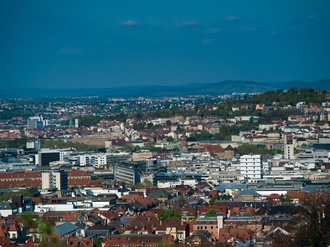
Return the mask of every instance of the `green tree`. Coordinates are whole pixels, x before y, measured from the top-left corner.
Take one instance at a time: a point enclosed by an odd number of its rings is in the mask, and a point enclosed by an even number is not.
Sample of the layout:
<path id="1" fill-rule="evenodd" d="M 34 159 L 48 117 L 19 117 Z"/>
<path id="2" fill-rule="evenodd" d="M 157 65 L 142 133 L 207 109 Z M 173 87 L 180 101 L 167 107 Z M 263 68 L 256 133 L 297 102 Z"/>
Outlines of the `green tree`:
<path id="1" fill-rule="evenodd" d="M 36 228 L 37 226 L 37 221 L 33 219 L 34 213 L 32 212 L 23 212 L 22 214 L 18 215 L 18 218 L 23 221 L 24 226 L 28 228 Z"/>
<path id="2" fill-rule="evenodd" d="M 175 212 L 172 210 L 163 210 L 162 213 L 161 212 L 158 216 L 159 219 L 163 221 L 164 220 L 170 218 L 177 218 L 181 219 L 181 214 L 177 213 L 179 212 Z"/>
<path id="3" fill-rule="evenodd" d="M 175 139 L 171 136 L 168 136 L 166 139 L 166 141 L 171 142 L 175 141 L 173 140 Z"/>
<path id="4" fill-rule="evenodd" d="M 236 151 L 242 155 L 249 154 L 274 154 L 276 150 L 269 150 L 263 147 L 260 147 L 256 145 L 245 143 L 237 147 Z"/>
<path id="5" fill-rule="evenodd" d="M 205 217 L 216 217 L 217 215 L 220 211 L 218 210 L 213 209 L 209 209 L 205 214 Z"/>
<path id="6" fill-rule="evenodd" d="M 202 130 L 201 133 L 194 133 L 190 136 L 193 138 L 211 138 L 214 136 L 207 131 L 206 130 Z"/>
<path id="7" fill-rule="evenodd" d="M 102 247 L 102 242 L 100 238 L 98 236 L 94 241 L 93 247 Z"/>
<path id="8" fill-rule="evenodd" d="M 290 202 L 290 196 L 289 198 L 288 194 L 283 195 L 282 193 L 280 196 L 280 201 L 283 202 Z"/>
<path id="9" fill-rule="evenodd" d="M 170 120 L 166 120 L 166 126 L 168 126 L 168 127 L 172 125 L 172 122 Z"/>
<path id="10" fill-rule="evenodd" d="M 217 198 L 216 197 L 212 197 L 209 202 L 209 205 L 214 205 L 216 201 Z"/>
<path id="11" fill-rule="evenodd" d="M 38 225 L 38 230 L 41 236 L 41 246 L 59 247 L 63 246 L 63 243 L 61 239 L 54 233 L 54 229 L 53 228 L 49 222 L 39 222 Z"/>
<path id="12" fill-rule="evenodd" d="M 184 205 L 184 196 L 181 194 L 178 199 L 178 207 L 182 208 Z"/>

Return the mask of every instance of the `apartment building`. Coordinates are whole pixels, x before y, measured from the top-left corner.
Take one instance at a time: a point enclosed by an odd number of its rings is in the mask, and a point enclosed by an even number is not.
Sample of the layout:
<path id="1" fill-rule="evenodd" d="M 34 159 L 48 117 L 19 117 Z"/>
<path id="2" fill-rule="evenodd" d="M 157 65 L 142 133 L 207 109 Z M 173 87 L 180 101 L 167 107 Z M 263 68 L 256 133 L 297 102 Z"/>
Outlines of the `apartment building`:
<path id="1" fill-rule="evenodd" d="M 262 179 L 263 175 L 262 156 L 260 155 L 244 155 L 240 157 L 240 166 L 241 174 L 242 178 L 247 179 L 250 181 L 253 181 L 258 179 Z"/>

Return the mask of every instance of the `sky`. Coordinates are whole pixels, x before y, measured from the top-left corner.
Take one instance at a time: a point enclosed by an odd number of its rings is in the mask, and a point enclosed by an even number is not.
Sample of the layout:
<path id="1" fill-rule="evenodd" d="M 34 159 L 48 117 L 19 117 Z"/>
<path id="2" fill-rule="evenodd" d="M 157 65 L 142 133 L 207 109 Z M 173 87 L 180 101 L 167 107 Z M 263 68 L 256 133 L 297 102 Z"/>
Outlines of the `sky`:
<path id="1" fill-rule="evenodd" d="M 0 0 L 0 86 L 5 89 L 30 88 L 106 88 L 136 85 L 181 85 L 191 83 L 214 83 L 226 80 L 249 80 L 261 82 L 281 82 L 294 80 L 313 81 L 330 78 L 330 0 L 324 0 L 188 0 L 99 0 L 95 1 L 75 0 Z"/>

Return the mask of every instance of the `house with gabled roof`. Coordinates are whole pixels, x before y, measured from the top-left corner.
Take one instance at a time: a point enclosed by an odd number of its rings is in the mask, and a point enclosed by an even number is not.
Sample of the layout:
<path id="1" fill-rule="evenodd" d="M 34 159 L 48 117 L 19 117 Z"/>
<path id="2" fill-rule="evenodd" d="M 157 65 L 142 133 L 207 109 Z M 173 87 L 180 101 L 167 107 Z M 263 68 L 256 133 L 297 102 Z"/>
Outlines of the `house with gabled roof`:
<path id="1" fill-rule="evenodd" d="M 169 218 L 159 222 L 159 224 L 155 226 L 155 234 L 171 234 L 175 240 L 179 242 L 180 243 L 184 243 L 185 239 L 189 236 L 190 229 L 189 228 L 189 224 L 180 219 L 176 218 Z"/>
<path id="2" fill-rule="evenodd" d="M 79 227 L 75 225 L 70 222 L 64 222 L 63 224 L 57 225 L 54 228 L 54 233 L 61 237 L 68 236 L 72 236 L 76 234 L 76 233 L 79 229 Z"/>

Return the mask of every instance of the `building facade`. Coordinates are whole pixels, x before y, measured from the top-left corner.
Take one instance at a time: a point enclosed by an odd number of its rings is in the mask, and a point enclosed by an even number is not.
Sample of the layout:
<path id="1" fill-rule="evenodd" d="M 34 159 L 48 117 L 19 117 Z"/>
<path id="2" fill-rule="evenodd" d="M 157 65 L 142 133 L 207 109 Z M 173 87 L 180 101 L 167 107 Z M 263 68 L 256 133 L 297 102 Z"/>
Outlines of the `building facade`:
<path id="1" fill-rule="evenodd" d="M 262 157 L 261 155 L 244 155 L 240 157 L 240 164 L 241 176 L 245 179 L 252 181 L 256 179 L 261 179 L 263 176 Z"/>
<path id="2" fill-rule="evenodd" d="M 42 189 L 48 189 L 67 190 L 68 188 L 68 175 L 67 171 L 61 170 L 57 171 L 52 171 L 42 172 Z"/>
<path id="3" fill-rule="evenodd" d="M 140 183 L 141 181 L 141 174 L 146 171 L 146 163 L 144 162 L 122 162 L 117 164 L 116 163 L 114 170 L 114 177 L 117 181 L 118 180 L 133 184 Z"/>

